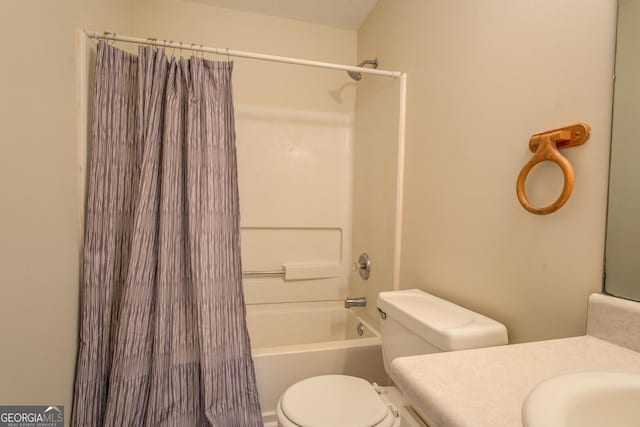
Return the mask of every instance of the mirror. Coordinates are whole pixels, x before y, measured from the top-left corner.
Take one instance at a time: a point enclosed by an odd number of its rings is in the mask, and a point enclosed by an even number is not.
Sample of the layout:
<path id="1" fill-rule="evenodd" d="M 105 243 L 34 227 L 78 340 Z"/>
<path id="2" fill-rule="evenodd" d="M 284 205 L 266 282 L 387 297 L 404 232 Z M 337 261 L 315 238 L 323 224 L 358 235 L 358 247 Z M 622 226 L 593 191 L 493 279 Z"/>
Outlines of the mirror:
<path id="1" fill-rule="evenodd" d="M 640 44 L 640 0 L 619 0 L 615 74 L 616 74 L 614 97 L 609 192 L 605 262 L 605 291 L 610 294 L 621 297 L 640 301 L 640 127 L 638 126 L 640 113 L 640 56 L 637 51 Z"/>

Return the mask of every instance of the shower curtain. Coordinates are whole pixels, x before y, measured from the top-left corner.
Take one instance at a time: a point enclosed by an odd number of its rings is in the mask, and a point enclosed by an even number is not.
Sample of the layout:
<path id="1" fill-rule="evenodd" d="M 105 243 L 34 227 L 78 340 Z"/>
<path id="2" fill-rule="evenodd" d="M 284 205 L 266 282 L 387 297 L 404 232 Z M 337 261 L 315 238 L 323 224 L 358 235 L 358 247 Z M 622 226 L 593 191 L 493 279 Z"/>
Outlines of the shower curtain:
<path id="1" fill-rule="evenodd" d="M 100 41 L 98 45 L 94 93 L 93 136 L 84 244 L 80 335 L 72 421 L 73 426 L 262 426 L 245 316 L 239 241 L 239 205 L 231 81 L 232 63 L 193 58 L 168 59 L 163 51 L 141 46 L 137 57 Z"/>

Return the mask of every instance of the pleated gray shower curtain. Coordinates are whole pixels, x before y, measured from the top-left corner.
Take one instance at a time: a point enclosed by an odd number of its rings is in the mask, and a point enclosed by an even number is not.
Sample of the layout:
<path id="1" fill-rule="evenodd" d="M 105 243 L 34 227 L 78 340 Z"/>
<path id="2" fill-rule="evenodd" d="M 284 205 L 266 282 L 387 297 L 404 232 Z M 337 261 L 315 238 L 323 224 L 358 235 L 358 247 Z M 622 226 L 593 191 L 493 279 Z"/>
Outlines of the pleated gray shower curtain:
<path id="1" fill-rule="evenodd" d="M 239 206 L 231 82 L 232 64 L 195 58 L 168 59 L 163 51 L 141 46 L 137 57 L 100 41 L 98 48 L 95 78 L 92 144 L 83 263 L 80 338 L 75 384 L 72 426 L 262 426 L 245 316 L 239 241 Z"/>

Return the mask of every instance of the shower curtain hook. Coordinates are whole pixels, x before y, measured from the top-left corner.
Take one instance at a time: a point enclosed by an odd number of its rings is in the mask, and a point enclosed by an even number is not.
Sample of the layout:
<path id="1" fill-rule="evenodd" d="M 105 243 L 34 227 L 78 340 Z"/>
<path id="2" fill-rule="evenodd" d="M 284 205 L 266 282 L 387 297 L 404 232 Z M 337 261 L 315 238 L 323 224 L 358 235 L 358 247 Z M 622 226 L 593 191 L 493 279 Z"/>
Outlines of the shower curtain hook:
<path id="1" fill-rule="evenodd" d="M 107 43 L 105 44 L 110 45 L 111 40 L 110 40 L 109 36 L 113 34 L 112 33 L 108 31 L 104 31 L 103 34 L 103 40 Z"/>
<path id="2" fill-rule="evenodd" d="M 180 42 L 179 45 L 180 43 L 179 52 L 181 58 L 182 56 L 182 49 L 183 43 L 181 40 Z"/>
<path id="3" fill-rule="evenodd" d="M 175 47 L 173 46 L 171 46 L 172 49 L 170 53 L 171 57 L 174 57 L 175 55 Z M 170 40 L 169 43 L 169 45 L 173 45 L 173 40 Z M 166 39 L 165 42 L 166 44 Z"/>
<path id="4" fill-rule="evenodd" d="M 229 49 L 228 47 L 225 49 L 226 53 L 228 63 L 230 60 Z"/>
<path id="5" fill-rule="evenodd" d="M 204 48 L 203 44 L 200 44 L 200 53 L 203 60 L 205 59 L 205 55 Z"/>

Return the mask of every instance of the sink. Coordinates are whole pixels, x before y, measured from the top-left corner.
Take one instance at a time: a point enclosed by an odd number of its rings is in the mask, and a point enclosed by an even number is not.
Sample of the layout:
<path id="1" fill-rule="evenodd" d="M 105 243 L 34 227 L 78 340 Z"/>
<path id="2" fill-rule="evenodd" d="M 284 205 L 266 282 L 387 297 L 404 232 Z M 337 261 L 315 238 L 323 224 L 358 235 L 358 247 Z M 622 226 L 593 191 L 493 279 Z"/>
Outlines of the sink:
<path id="1" fill-rule="evenodd" d="M 616 372 L 586 372 L 559 376 L 546 380 L 535 387 L 524 402 L 522 415 L 524 427 L 638 427 L 640 423 L 640 375 Z"/>

